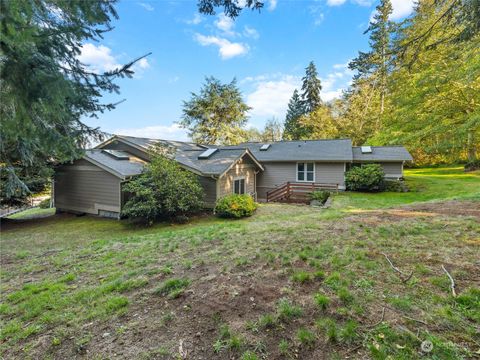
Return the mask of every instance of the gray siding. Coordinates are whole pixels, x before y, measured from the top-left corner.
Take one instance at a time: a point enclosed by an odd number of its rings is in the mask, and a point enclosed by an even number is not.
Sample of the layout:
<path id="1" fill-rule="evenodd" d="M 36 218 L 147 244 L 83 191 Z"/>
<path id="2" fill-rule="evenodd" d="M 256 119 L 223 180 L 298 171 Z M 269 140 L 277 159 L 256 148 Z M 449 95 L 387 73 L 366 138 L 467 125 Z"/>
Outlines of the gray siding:
<path id="1" fill-rule="evenodd" d="M 294 183 L 296 180 L 296 166 L 297 162 L 272 162 L 268 163 L 263 163 L 265 170 L 257 175 L 257 191 L 259 199 L 266 199 L 266 193 L 271 190 L 289 181 Z M 318 161 L 315 165 L 315 183 L 335 184 L 339 185 L 340 189 L 344 189 L 344 175 L 345 163 L 320 163 Z"/>
<path id="2" fill-rule="evenodd" d="M 204 191 L 205 195 L 205 196 L 204 200 L 207 207 L 213 207 L 215 203 L 216 200 L 217 182 L 215 179 L 207 177 L 199 176 L 198 175 L 198 179 Z"/>
<path id="3" fill-rule="evenodd" d="M 403 177 L 403 162 L 390 162 L 386 163 L 380 163 L 381 167 L 382 166 L 385 173 L 385 177 L 388 178 L 398 178 Z"/>
<path id="4" fill-rule="evenodd" d="M 63 165 L 56 170 L 54 181 L 54 196 L 56 209 L 67 211 L 83 212 L 93 214 L 98 214 L 100 210 L 112 212 L 120 212 L 120 179 L 85 160 L 77 160 L 71 165 Z"/>

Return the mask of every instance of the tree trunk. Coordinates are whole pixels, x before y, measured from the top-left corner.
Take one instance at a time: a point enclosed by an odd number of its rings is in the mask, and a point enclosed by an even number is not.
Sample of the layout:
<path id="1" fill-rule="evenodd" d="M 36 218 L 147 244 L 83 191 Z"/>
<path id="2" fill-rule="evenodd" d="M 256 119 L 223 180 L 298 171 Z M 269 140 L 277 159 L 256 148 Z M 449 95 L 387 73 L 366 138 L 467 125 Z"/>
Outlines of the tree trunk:
<path id="1" fill-rule="evenodd" d="M 473 130 L 469 130 L 467 136 L 467 143 L 468 161 L 471 162 L 475 160 L 476 160 L 476 145 L 475 143 Z"/>

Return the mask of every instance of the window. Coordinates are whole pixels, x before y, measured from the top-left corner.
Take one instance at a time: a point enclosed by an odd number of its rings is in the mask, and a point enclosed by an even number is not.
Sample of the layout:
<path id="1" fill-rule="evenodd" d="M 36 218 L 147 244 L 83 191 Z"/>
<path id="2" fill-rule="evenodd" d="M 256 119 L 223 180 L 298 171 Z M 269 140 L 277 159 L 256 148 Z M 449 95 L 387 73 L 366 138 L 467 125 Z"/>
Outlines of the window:
<path id="1" fill-rule="evenodd" d="M 238 179 L 234 180 L 234 187 L 233 192 L 236 194 L 245 194 L 245 179 L 243 178 Z"/>
<path id="2" fill-rule="evenodd" d="M 315 172 L 315 168 L 314 163 L 308 162 L 304 163 L 297 163 L 297 181 L 302 182 L 314 182 L 315 178 L 314 174 Z"/>

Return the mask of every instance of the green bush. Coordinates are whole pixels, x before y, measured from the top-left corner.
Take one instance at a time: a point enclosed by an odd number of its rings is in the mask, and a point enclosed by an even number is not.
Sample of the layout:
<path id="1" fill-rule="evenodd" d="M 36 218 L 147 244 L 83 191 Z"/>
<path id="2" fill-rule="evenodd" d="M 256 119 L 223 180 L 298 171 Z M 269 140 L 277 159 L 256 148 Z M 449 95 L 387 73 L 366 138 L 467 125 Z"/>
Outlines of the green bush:
<path id="1" fill-rule="evenodd" d="M 315 191 L 311 193 L 310 194 L 310 199 L 318 201 L 323 204 L 325 203 L 330 195 L 330 192 L 328 191 Z"/>
<path id="2" fill-rule="evenodd" d="M 38 206 L 42 209 L 45 209 L 50 208 L 50 198 L 49 198 L 42 200 L 39 204 Z"/>
<path id="3" fill-rule="evenodd" d="M 255 211 L 257 209 L 257 205 L 251 196 L 247 194 L 239 195 L 235 194 L 231 194 L 223 197 L 217 200 L 215 207 L 215 212 L 219 217 L 230 218 L 239 218 L 251 216 Z"/>
<path id="4" fill-rule="evenodd" d="M 196 175 L 182 168 L 164 152 L 158 150 L 152 154 L 151 163 L 146 166 L 144 173 L 133 179 L 124 185 L 123 189 L 128 199 L 122 210 L 122 216 L 133 220 L 151 225 L 155 220 L 163 218 L 184 219 L 188 215 L 202 208 L 204 193 Z"/>
<path id="5" fill-rule="evenodd" d="M 384 187 L 385 191 L 392 192 L 407 192 L 408 188 L 406 184 L 402 181 L 398 180 L 391 180 L 385 179 L 384 182 Z"/>
<path id="6" fill-rule="evenodd" d="M 346 172 L 345 179 L 347 190 L 356 191 L 382 191 L 384 188 L 384 172 L 382 168 L 379 164 L 369 164 L 367 165 L 355 166 Z"/>

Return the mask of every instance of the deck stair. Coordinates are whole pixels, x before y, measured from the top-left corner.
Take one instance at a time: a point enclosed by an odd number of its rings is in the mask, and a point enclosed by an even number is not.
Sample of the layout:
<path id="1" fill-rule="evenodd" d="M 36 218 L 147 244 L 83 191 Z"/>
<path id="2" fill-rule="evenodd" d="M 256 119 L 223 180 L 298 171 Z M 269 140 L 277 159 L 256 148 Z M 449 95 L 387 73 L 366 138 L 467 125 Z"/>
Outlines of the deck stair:
<path id="1" fill-rule="evenodd" d="M 310 201 L 309 194 L 315 191 L 324 190 L 335 191 L 339 191 L 339 185 L 337 184 L 305 183 L 307 182 L 287 182 L 283 184 L 272 190 L 267 192 L 267 202 L 301 203 L 309 203 Z"/>

